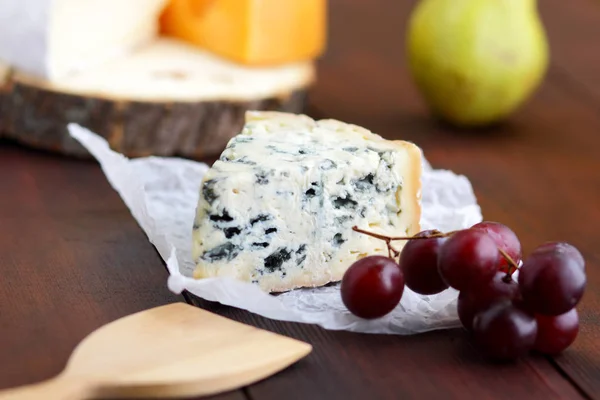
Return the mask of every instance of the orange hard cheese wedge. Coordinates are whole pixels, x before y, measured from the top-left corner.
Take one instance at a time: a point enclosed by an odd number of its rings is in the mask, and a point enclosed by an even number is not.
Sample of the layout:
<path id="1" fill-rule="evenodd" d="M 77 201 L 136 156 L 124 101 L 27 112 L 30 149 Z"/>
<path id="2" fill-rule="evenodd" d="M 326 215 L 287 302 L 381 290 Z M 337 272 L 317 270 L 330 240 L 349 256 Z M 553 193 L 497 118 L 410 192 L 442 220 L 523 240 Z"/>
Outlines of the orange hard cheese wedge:
<path id="1" fill-rule="evenodd" d="M 324 52 L 326 37 L 326 0 L 171 0 L 160 17 L 161 34 L 172 36 L 204 48 L 214 53 L 237 62 L 252 65 L 261 65 L 278 64 L 315 59 Z"/>

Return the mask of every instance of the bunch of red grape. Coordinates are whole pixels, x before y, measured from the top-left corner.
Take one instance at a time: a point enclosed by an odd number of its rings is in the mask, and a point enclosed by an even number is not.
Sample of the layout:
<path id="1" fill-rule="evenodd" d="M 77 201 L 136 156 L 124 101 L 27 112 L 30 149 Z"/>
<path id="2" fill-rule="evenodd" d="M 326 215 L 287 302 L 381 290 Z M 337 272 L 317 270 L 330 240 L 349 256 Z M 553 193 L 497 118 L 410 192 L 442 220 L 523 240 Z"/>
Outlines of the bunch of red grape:
<path id="1" fill-rule="evenodd" d="M 558 354 L 572 344 L 578 334 L 579 322 L 575 307 L 581 299 L 586 285 L 585 262 L 580 252 L 570 244 L 562 242 L 546 243 L 536 249 L 518 266 L 522 258 L 521 244 L 513 231 L 505 225 L 495 222 L 482 222 L 467 229 L 444 234 L 438 231 L 424 231 L 410 238 L 392 238 L 363 231 L 355 227 L 357 231 L 386 240 L 391 257 L 368 256 L 357 261 L 345 273 L 341 286 L 341 297 L 348 310 L 362 319 L 380 318 L 390 312 L 399 304 L 405 286 L 417 293 L 425 295 L 436 294 L 450 287 L 459 291 L 457 310 L 462 325 L 469 331 L 482 351 L 493 360 L 515 360 L 531 350 L 546 354 Z M 395 252 L 389 243 L 394 240 L 408 240 L 401 253 L 398 262 L 391 256 Z M 512 275 L 519 270 L 517 281 Z"/>

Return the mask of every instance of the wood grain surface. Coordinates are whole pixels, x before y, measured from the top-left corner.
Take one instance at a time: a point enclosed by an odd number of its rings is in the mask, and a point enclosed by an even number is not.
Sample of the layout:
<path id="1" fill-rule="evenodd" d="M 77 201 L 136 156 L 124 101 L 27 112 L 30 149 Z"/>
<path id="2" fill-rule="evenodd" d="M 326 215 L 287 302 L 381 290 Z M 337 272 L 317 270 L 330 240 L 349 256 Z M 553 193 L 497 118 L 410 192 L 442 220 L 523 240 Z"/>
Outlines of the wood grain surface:
<path id="1" fill-rule="evenodd" d="M 503 221 L 517 232 L 527 253 L 544 240 L 567 240 L 579 248 L 587 259 L 588 287 L 580 307 L 581 333 L 572 348 L 556 358 L 531 357 L 512 365 L 494 365 L 483 361 L 462 330 L 442 331 L 408 337 L 368 335 L 328 331 L 313 326 L 272 321 L 239 310 L 185 296 L 187 300 L 224 316 L 310 342 L 314 352 L 301 362 L 267 380 L 218 398 L 223 399 L 417 399 L 424 398 L 555 399 L 600 398 L 600 235 L 596 229 L 600 224 L 600 65 L 600 3 L 592 0 L 541 0 L 539 7 L 550 38 L 552 61 L 546 80 L 534 97 L 507 122 L 489 129 L 465 132 L 439 124 L 430 117 L 408 75 L 404 53 L 404 37 L 408 14 L 416 1 L 369 0 L 330 0 L 330 44 L 326 55 L 319 63 L 319 82 L 310 94 L 308 113 L 316 117 L 330 117 L 360 124 L 386 137 L 407 139 L 419 144 L 434 167 L 451 169 L 470 178 L 486 219 Z M 0 351 L 0 388 L 44 379 L 60 370 L 74 345 L 91 330 L 122 315 L 179 299 L 166 290 L 166 273 L 158 256 L 95 164 L 59 158 L 0 142 Z"/>

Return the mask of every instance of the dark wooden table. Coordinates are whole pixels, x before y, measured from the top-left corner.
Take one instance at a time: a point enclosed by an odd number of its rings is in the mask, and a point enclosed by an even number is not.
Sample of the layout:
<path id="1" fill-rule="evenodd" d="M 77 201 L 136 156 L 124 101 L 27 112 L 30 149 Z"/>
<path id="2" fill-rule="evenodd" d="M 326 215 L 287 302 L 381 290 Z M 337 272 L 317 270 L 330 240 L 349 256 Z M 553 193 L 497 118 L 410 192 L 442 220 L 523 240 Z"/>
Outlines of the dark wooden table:
<path id="1" fill-rule="evenodd" d="M 594 0 L 541 0 L 540 9 L 551 41 L 552 61 L 546 81 L 532 100 L 504 125 L 470 134 L 441 126 L 430 119 L 408 76 L 404 54 L 404 35 L 408 13 L 415 2 L 398 0 L 331 0 L 330 43 L 327 55 L 319 62 L 319 82 L 312 92 L 308 111 L 315 116 L 336 118 L 363 125 L 387 137 L 410 139 L 422 147 L 434 167 L 451 169 L 470 177 L 486 218 L 505 222 L 519 234 L 526 252 L 545 240 L 566 240 L 577 246 L 587 259 L 588 289 L 580 306 L 581 330 L 578 340 L 568 351 L 556 358 L 531 357 L 514 364 L 499 366 L 485 363 L 461 330 L 442 331 L 409 337 L 368 335 L 327 331 L 314 326 L 276 322 L 217 304 L 199 304 L 222 315 L 310 342 L 315 348 L 310 356 L 282 373 L 248 388 L 216 397 L 220 399 L 246 399 L 487 398 L 600 398 L 600 105 L 600 3 Z M 167 274 L 163 263 L 95 163 L 70 160 L 0 142 L 0 388 L 23 384 L 51 377 L 62 369 L 72 349 L 90 331 L 121 316 L 165 303 L 191 300 L 171 294 L 166 287 Z"/>

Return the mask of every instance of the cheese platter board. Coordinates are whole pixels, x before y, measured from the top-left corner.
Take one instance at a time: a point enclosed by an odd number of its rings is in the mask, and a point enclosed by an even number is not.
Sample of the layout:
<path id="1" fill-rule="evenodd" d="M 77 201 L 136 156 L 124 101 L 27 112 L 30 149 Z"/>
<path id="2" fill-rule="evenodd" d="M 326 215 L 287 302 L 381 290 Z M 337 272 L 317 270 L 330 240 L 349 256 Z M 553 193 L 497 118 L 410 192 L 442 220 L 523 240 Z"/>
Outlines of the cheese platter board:
<path id="1" fill-rule="evenodd" d="M 196 159 L 216 156 L 242 127 L 245 112 L 251 110 L 268 110 L 298 113 L 303 110 L 308 93 L 316 78 L 315 60 L 323 53 L 326 39 L 325 0 L 257 1 L 130 0 L 126 1 L 31 0 L 0 0 L 0 37 L 5 38 L 0 45 L 0 134 L 25 145 L 77 157 L 89 158 L 89 152 L 68 135 L 67 124 L 76 123 L 93 130 L 106 139 L 112 148 L 130 157 L 173 155 Z"/>

